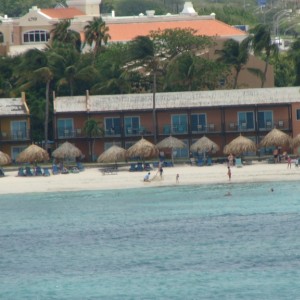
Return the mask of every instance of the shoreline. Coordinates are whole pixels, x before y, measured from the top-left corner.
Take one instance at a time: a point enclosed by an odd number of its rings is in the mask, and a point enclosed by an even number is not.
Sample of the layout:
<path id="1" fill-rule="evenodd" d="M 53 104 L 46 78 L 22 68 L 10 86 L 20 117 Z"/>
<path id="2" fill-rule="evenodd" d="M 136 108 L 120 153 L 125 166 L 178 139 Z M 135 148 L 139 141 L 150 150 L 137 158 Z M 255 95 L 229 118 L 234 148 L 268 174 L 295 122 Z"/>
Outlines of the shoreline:
<path id="1" fill-rule="evenodd" d="M 132 188 L 147 188 L 151 187 L 200 185 L 228 184 L 243 183 L 269 182 L 292 181 L 300 180 L 300 169 L 293 165 L 289 170 L 286 163 L 272 164 L 260 163 L 256 162 L 251 165 L 246 165 L 242 167 L 231 167 L 232 176 L 231 181 L 228 180 L 226 164 L 218 164 L 211 166 L 201 166 L 179 165 L 164 168 L 163 177 L 161 180 L 156 168 L 150 172 L 151 183 L 142 181 L 147 171 L 137 172 L 129 172 L 129 166 L 119 168 L 118 173 L 113 175 L 109 174 L 103 175 L 100 168 L 86 168 L 83 172 L 72 174 L 64 174 L 52 175 L 48 177 L 39 176 L 27 177 L 17 177 L 18 171 L 8 170 L 4 170 L 6 176 L 0 179 L 0 195 L 11 194 L 34 193 L 68 192 L 75 191 L 102 190 L 108 190 Z M 176 174 L 179 174 L 179 183 L 176 183 Z"/>

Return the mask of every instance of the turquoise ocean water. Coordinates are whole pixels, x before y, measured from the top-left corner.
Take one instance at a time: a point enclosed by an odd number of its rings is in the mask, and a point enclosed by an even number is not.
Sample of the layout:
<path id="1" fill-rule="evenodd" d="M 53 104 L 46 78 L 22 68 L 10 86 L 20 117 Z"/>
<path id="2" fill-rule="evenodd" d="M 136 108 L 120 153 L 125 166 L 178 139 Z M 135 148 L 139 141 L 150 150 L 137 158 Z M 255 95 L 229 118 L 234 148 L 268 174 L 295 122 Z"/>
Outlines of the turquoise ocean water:
<path id="1" fill-rule="evenodd" d="M 0 300 L 39 299 L 217 299 L 292 299 L 300 299 L 300 186 L 298 182 L 289 183 L 233 184 L 205 186 L 184 186 L 106 191 L 96 191 L 11 195 L 0 195 Z M 232 197 L 223 196 L 230 189 Z M 274 192 L 269 191 L 273 186 Z"/>

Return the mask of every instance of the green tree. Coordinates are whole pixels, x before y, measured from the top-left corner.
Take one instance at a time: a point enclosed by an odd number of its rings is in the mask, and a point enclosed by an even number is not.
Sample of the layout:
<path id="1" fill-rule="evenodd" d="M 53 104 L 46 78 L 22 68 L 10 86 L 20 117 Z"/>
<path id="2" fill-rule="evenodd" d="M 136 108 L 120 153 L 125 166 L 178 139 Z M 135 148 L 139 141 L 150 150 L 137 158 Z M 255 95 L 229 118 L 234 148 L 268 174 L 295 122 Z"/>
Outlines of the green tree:
<path id="1" fill-rule="evenodd" d="M 44 133 L 45 147 L 47 150 L 49 135 L 48 129 L 49 123 L 49 117 L 50 95 L 51 84 L 54 78 L 54 74 L 56 73 L 56 68 L 61 65 L 63 58 L 59 56 L 53 51 L 45 50 L 47 51 L 41 51 L 37 49 L 32 49 L 24 53 L 22 57 L 22 61 L 17 70 L 18 74 L 18 82 L 19 86 L 18 88 L 20 91 L 29 89 L 29 88 L 39 84 L 44 85 L 45 100 L 44 123 Z"/>
<path id="2" fill-rule="evenodd" d="M 156 125 L 156 103 L 155 99 L 157 90 L 158 75 L 162 79 L 165 74 L 167 66 L 175 60 L 178 57 L 184 53 L 189 52 L 200 52 L 211 43 L 210 39 L 206 37 L 196 36 L 194 29 L 172 29 L 174 30 L 154 31 L 148 36 L 139 36 L 132 41 L 129 47 L 129 61 L 127 68 L 134 70 L 138 70 L 143 74 L 149 74 L 152 78 L 153 108 L 153 119 L 154 141 L 155 143 L 157 140 Z"/>
<path id="3" fill-rule="evenodd" d="M 64 19 L 66 20 L 62 20 L 54 25 L 54 28 L 50 31 L 51 35 L 51 44 L 55 46 L 55 44 L 59 44 L 56 46 L 62 47 L 66 45 L 70 45 L 74 47 L 79 53 L 81 50 L 81 38 L 79 32 L 70 29 L 71 21 L 70 19 Z"/>
<path id="4" fill-rule="evenodd" d="M 260 24 L 251 30 L 252 34 L 253 32 L 252 41 L 252 45 L 254 52 L 254 54 L 260 56 L 265 62 L 265 66 L 262 77 L 262 82 L 261 87 L 263 88 L 266 80 L 266 76 L 271 57 L 273 56 L 277 56 L 279 51 L 278 46 L 274 43 L 272 41 L 271 33 L 271 29 L 269 25 L 261 24 Z"/>
<path id="5" fill-rule="evenodd" d="M 90 119 L 85 122 L 83 130 L 89 137 L 92 142 L 92 146 L 90 143 L 89 146 L 89 154 L 91 158 L 92 162 L 93 161 L 95 160 L 94 149 L 96 138 L 99 137 L 103 136 L 104 132 L 104 130 L 101 122 L 94 119 Z"/>
<path id="6" fill-rule="evenodd" d="M 123 54 L 128 52 L 128 43 L 114 43 L 107 46 L 105 50 L 98 59 L 95 66 L 97 70 L 101 70 L 99 73 L 99 80 L 91 89 L 91 94 L 120 94 L 129 93 L 133 91 L 133 87 L 136 81 L 135 80 L 133 73 L 127 71 L 124 67 L 126 63 L 126 55 Z"/>
<path id="7" fill-rule="evenodd" d="M 249 47 L 250 39 L 246 38 L 248 39 L 244 39 L 241 43 L 233 39 L 230 39 L 225 41 L 222 49 L 220 50 L 216 50 L 216 53 L 219 54 L 219 58 L 216 60 L 223 63 L 227 65 L 235 70 L 234 78 L 233 89 L 237 89 L 238 78 L 241 71 L 244 68 L 248 61 L 249 57 Z"/>
<path id="8" fill-rule="evenodd" d="M 292 43 L 288 53 L 289 58 L 293 61 L 294 67 L 293 75 L 294 73 L 295 75 L 294 85 L 298 86 L 299 84 L 300 86 L 300 39 L 298 38 Z"/>
<path id="9" fill-rule="evenodd" d="M 102 46 L 107 44 L 110 38 L 109 32 L 108 34 L 109 29 L 106 25 L 106 24 L 101 17 L 94 17 L 92 21 L 88 21 L 88 23 L 84 28 L 85 33 L 86 43 L 92 47 L 93 47 L 94 55 L 94 59 L 95 59 L 97 55 L 101 50 Z"/>
<path id="10" fill-rule="evenodd" d="M 175 91 L 184 91 L 188 90 L 191 91 L 196 90 L 211 89 L 215 89 L 220 87 L 220 83 L 223 78 L 227 76 L 226 70 L 226 66 L 215 61 L 213 61 L 201 56 L 197 56 L 192 53 L 185 53 L 180 56 L 172 63 L 168 67 L 166 77 L 167 80 L 166 85 L 166 90 Z"/>

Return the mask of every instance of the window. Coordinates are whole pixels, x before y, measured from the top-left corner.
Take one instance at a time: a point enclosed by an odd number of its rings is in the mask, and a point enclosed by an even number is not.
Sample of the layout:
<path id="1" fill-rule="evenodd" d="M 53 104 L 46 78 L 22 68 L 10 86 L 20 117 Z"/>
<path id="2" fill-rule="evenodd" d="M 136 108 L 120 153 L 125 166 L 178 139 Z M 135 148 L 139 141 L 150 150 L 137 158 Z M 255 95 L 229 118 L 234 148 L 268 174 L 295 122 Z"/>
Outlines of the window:
<path id="1" fill-rule="evenodd" d="M 57 124 L 58 139 L 59 138 L 70 137 L 72 136 L 74 132 L 73 119 L 58 119 Z"/>
<path id="2" fill-rule="evenodd" d="M 297 109 L 296 112 L 296 116 L 297 120 L 300 120 L 300 109 Z"/>
<path id="3" fill-rule="evenodd" d="M 120 135 L 121 133 L 120 122 L 120 118 L 105 118 L 105 134 L 108 135 Z"/>
<path id="4" fill-rule="evenodd" d="M 124 118 L 125 126 L 125 134 L 128 135 L 132 135 L 137 134 L 139 133 L 140 121 L 139 117 L 126 117 Z"/>
<path id="5" fill-rule="evenodd" d="M 12 121 L 11 124 L 11 133 L 12 139 L 16 140 L 20 140 L 28 138 L 27 137 L 27 121 L 25 120 L 21 120 L 19 121 Z"/>
<path id="6" fill-rule="evenodd" d="M 273 127 L 273 112 L 271 111 L 259 111 L 258 114 L 258 125 L 259 129 L 272 129 Z"/>
<path id="7" fill-rule="evenodd" d="M 238 112 L 238 125 L 240 130 L 254 130 L 254 113 L 250 111 L 251 112 Z"/>
<path id="8" fill-rule="evenodd" d="M 206 125 L 206 114 L 192 114 L 191 117 L 191 128 L 192 132 L 194 132 L 205 131 Z"/>
<path id="9" fill-rule="evenodd" d="M 185 114 L 181 114 L 183 115 L 172 115 L 172 133 L 179 133 L 179 134 L 183 133 L 187 133 L 187 115 Z"/>
<path id="10" fill-rule="evenodd" d="M 42 30 L 34 30 L 36 31 L 31 31 L 24 33 L 23 38 L 24 43 L 33 43 L 42 42 L 46 42 L 48 41 L 50 37 L 49 32 Z"/>
<path id="11" fill-rule="evenodd" d="M 4 43 L 4 36 L 2 32 L 0 32 L 0 43 Z"/>

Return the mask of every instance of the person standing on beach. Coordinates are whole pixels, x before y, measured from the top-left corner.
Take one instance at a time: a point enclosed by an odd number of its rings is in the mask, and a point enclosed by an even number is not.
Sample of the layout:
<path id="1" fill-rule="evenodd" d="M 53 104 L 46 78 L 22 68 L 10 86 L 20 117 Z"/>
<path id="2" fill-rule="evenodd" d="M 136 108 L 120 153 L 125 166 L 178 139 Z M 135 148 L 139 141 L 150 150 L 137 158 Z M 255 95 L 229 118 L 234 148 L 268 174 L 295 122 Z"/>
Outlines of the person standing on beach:
<path id="1" fill-rule="evenodd" d="M 287 168 L 291 168 L 291 157 L 289 156 L 287 156 Z"/>
<path id="2" fill-rule="evenodd" d="M 163 173 L 163 169 L 161 165 L 159 168 L 160 178 L 162 178 Z"/>
<path id="3" fill-rule="evenodd" d="M 227 173 L 229 181 L 231 181 L 231 170 L 230 166 L 228 166 L 228 170 Z"/>
<path id="4" fill-rule="evenodd" d="M 179 182 L 179 174 L 177 174 L 176 177 L 176 184 L 180 183 Z"/>

